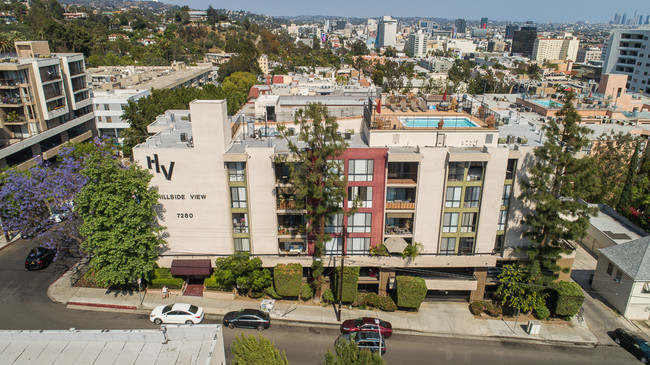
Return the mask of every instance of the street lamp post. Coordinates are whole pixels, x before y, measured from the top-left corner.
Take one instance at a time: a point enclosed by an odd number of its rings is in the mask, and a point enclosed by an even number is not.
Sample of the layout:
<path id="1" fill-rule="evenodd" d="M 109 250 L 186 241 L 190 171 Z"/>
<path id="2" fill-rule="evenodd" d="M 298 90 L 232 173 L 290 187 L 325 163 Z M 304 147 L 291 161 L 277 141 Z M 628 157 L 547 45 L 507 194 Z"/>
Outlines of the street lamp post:
<path id="1" fill-rule="evenodd" d="M 381 329 L 380 325 L 380 320 L 377 318 L 375 318 L 375 323 L 376 323 L 379 336 L 379 339 L 378 344 L 379 348 L 378 350 L 381 357 L 382 340 Z"/>

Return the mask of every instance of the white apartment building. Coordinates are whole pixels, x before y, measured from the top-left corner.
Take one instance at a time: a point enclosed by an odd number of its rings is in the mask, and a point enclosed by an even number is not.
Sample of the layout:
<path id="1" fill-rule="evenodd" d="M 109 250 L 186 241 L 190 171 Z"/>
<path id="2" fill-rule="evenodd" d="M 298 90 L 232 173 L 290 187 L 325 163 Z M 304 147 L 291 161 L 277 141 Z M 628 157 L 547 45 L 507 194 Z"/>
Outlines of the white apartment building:
<path id="1" fill-rule="evenodd" d="M 474 53 L 477 49 L 477 45 L 471 40 L 465 39 L 448 39 L 444 45 L 445 51 L 456 51 L 462 54 Z"/>
<path id="2" fill-rule="evenodd" d="M 510 248 L 523 245 L 519 223 L 522 213 L 515 198 L 519 194 L 517 181 L 523 173 L 518 167 L 531 157 L 531 147 L 499 145 L 499 130 L 466 113 L 423 111 L 402 112 L 383 109 L 379 115 L 370 101 L 359 116 L 338 118 L 339 130 L 350 146 L 340 158 L 351 198 L 359 195 L 363 204 L 351 217 L 337 216 L 325 226 L 332 239 L 326 243 L 324 265 L 331 270 L 344 254 L 346 264 L 361 267 L 360 285 L 385 294 L 395 277 L 415 270 L 426 279 L 429 297 L 474 300 L 483 298 L 490 267 L 494 267 L 498 259 L 509 257 Z M 294 193 L 288 179 L 290 159 L 283 162 L 276 157 L 290 157 L 286 142 L 280 138 L 251 133 L 251 128 L 268 131 L 266 124 L 241 118 L 228 119 L 224 100 L 199 100 L 191 102 L 189 111 L 169 111 L 149 126 L 150 132 L 156 134 L 133 149 L 135 162 L 154 174 L 150 185 L 158 188 L 164 223 L 169 235 L 159 262 L 161 266 L 171 266 L 176 258 L 210 259 L 244 250 L 262 259 L 264 267 L 273 267 L 279 263 L 299 263 L 307 269 L 311 264 L 314 245 L 304 230 L 304 212 L 296 210 Z M 398 255 L 407 245 L 421 243 L 423 250 L 415 260 L 404 260 Z M 369 257 L 369 249 L 383 243 L 393 255 L 385 257 Z M 313 97 L 303 102 L 318 102 L 321 98 Z"/>
<path id="3" fill-rule="evenodd" d="M 266 54 L 262 54 L 258 59 L 258 64 L 263 75 L 265 76 L 269 74 L 269 62 L 268 57 Z"/>
<path id="4" fill-rule="evenodd" d="M 533 46 L 533 52 L 531 58 L 533 60 L 541 61 L 562 60 L 569 60 L 576 62 L 579 45 L 579 40 L 570 33 L 565 33 L 562 38 L 537 38 Z"/>
<path id="5" fill-rule="evenodd" d="M 613 31 L 605 45 L 603 52 L 603 58 L 604 63 L 602 73 L 616 73 L 628 75 L 627 84 L 626 85 L 628 92 L 635 93 L 642 92 L 650 95 L 650 27 L 646 26 L 638 29 L 617 29 Z"/>
<path id="6" fill-rule="evenodd" d="M 68 141 L 79 142 L 92 138 L 95 130 L 94 119 L 91 103 L 90 90 L 86 82 L 86 72 L 84 56 L 80 53 L 51 53 L 47 41 L 16 41 L 15 46 L 18 57 L 6 58 L 4 62 L 0 62 L 0 168 L 15 166 L 23 170 L 35 165 L 38 156 L 46 160 L 56 156 L 60 150 Z"/>
<path id="7" fill-rule="evenodd" d="M 380 19 L 377 30 L 377 47 L 380 48 L 389 46 L 394 47 L 396 46 L 397 30 L 397 20 L 392 18 L 391 16 L 384 16 Z"/>
<path id="8" fill-rule="evenodd" d="M 420 30 L 415 33 L 411 33 L 408 40 L 409 52 L 413 58 L 423 58 L 427 56 L 427 42 L 428 36 Z"/>
<path id="9" fill-rule="evenodd" d="M 94 91 L 92 101 L 98 135 L 108 137 L 120 141 L 119 137 L 122 131 L 130 127 L 129 123 L 122 120 L 122 114 L 129 101 L 136 101 L 142 97 L 150 96 L 150 90 L 124 89 L 115 89 L 104 91 Z"/>
<path id="10" fill-rule="evenodd" d="M 594 48 L 584 49 L 578 49 L 576 61 L 578 63 L 587 63 L 591 61 L 600 61 L 602 56 L 602 49 L 595 47 Z"/>

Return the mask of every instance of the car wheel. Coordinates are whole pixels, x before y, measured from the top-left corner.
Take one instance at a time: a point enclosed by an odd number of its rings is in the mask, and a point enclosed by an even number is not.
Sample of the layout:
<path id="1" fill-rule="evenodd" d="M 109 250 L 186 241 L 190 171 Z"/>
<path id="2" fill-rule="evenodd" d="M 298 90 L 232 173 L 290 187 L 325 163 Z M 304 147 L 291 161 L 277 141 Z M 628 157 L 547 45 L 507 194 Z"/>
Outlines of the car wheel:
<path id="1" fill-rule="evenodd" d="M 191 320 L 187 320 L 186 319 L 185 324 L 193 324 L 195 323 Z"/>
<path id="2" fill-rule="evenodd" d="M 647 357 L 643 357 L 642 356 L 641 361 L 643 364 L 648 364 L 648 362 L 649 362 Z"/>
<path id="3" fill-rule="evenodd" d="M 264 326 L 260 324 L 259 326 L 258 324 L 258 328 L 257 326 L 258 331 L 262 331 L 266 328 Z"/>
<path id="4" fill-rule="evenodd" d="M 234 327 L 235 327 L 233 323 L 229 323 L 228 326 L 230 329 L 234 329 Z"/>
<path id="5" fill-rule="evenodd" d="M 619 346 L 621 344 L 621 340 L 619 338 L 615 338 L 614 340 L 616 344 L 617 343 Z"/>
<path id="6" fill-rule="evenodd" d="M 154 323 L 157 325 L 159 325 L 163 323 L 163 322 L 160 318 L 156 318 L 155 320 L 154 318 Z"/>

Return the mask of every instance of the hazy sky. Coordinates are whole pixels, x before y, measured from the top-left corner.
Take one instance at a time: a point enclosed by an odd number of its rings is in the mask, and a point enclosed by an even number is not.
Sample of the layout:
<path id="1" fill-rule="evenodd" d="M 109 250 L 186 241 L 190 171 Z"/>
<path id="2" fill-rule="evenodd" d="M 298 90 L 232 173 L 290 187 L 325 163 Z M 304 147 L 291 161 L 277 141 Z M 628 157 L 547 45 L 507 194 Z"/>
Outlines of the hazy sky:
<path id="1" fill-rule="evenodd" d="M 215 8 L 225 8 L 231 10 L 244 10 L 254 13 L 274 16 L 285 15 L 322 15 L 359 17 L 364 18 L 386 15 L 397 17 L 436 17 L 453 19 L 462 18 L 477 20 L 482 17 L 497 20 L 548 22 L 573 22 L 582 20 L 594 23 L 608 22 L 613 19 L 615 13 L 627 13 L 629 18 L 637 11 L 645 16 L 650 14 L 650 0 L 469 0 L 395 0 L 391 1 L 383 0 L 368 1 L 364 0 L 327 0 L 323 1 L 305 0 L 238 0 L 225 2 L 209 0 L 160 0 L 163 2 L 189 6 L 194 9 L 205 10 L 210 4 Z"/>

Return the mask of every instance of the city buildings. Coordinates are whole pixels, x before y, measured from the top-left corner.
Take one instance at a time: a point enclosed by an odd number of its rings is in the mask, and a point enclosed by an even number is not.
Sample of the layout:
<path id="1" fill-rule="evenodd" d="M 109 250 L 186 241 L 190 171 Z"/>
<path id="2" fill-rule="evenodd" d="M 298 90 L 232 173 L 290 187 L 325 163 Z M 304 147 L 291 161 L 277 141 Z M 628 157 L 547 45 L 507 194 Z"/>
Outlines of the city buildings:
<path id="1" fill-rule="evenodd" d="M 380 20 L 378 25 L 377 34 L 377 48 L 392 46 L 394 47 L 396 44 L 397 24 L 397 20 L 392 18 L 391 16 L 383 16 Z"/>
<path id="2" fill-rule="evenodd" d="M 531 58 L 533 60 L 541 61 L 562 60 L 567 60 L 576 61 L 579 45 L 579 40 L 570 33 L 565 33 L 561 38 L 544 38 L 538 37 L 534 42 Z"/>
<path id="3" fill-rule="evenodd" d="M 519 54 L 529 58 L 532 56 L 533 52 L 534 45 L 537 38 L 537 28 L 530 26 L 525 26 L 519 30 L 515 30 L 513 35 L 513 39 L 511 53 L 514 55 Z"/>
<path id="4" fill-rule="evenodd" d="M 415 58 L 421 58 L 426 57 L 427 53 L 427 42 L 428 36 L 420 30 L 416 32 L 409 35 L 408 43 L 409 51 L 410 55 Z"/>
<path id="5" fill-rule="evenodd" d="M 521 162 L 530 157 L 530 147 L 499 144 L 499 132 L 489 118 L 484 120 L 463 113 L 430 111 L 426 101 L 397 104 L 384 100 L 391 108 L 377 109 L 365 99 L 360 106 L 364 112 L 348 117 L 338 117 L 339 131 L 350 147 L 340 157 L 341 173 L 348 177 L 349 201 L 343 204 L 347 208 L 358 195 L 362 204 L 355 213 L 346 219 L 341 214 L 326 224 L 326 230 L 333 237 L 325 246 L 324 266 L 335 267 L 341 255 L 346 254 L 346 264 L 361 267 L 360 286 L 383 294 L 390 288 L 396 276 L 412 274 L 413 269 L 426 279 L 429 297 L 474 300 L 483 298 L 490 267 L 510 255 L 513 245 L 521 245 L 517 197 Z M 314 248 L 304 229 L 304 212 L 296 209 L 295 194 L 289 180 L 289 164 L 293 162 L 285 140 L 274 136 L 277 125 L 241 116 L 229 121 L 225 101 L 192 101 L 189 111 L 169 111 L 149 126 L 150 131 L 158 133 L 133 149 L 135 162 L 154 174 L 151 184 L 158 188 L 168 239 L 159 263 L 167 267 L 178 257 L 202 259 L 246 251 L 261 258 L 264 267 L 272 267 L 279 263 L 299 263 L 306 269 L 310 267 Z M 424 250 L 416 260 L 405 260 L 398 256 L 406 246 L 418 242 Z M 369 249 L 383 243 L 394 256 L 370 258 Z M 327 102 L 329 98 L 312 97 L 301 100 L 303 106 L 311 102 Z M 287 124 L 296 135 L 298 126 Z"/>
<path id="6" fill-rule="evenodd" d="M 483 29 L 487 29 L 488 23 L 488 18 L 486 17 L 482 17 L 480 21 L 480 28 Z"/>
<path id="7" fill-rule="evenodd" d="M 602 49 L 595 47 L 586 49 L 584 48 L 578 50 L 576 58 L 576 63 L 587 63 L 591 61 L 600 61 L 602 56 Z"/>
<path id="8" fill-rule="evenodd" d="M 188 66 L 183 62 L 173 62 L 171 66 L 104 66 L 88 69 L 88 77 L 93 89 L 101 89 L 105 90 L 118 89 L 173 89 L 183 87 L 197 87 L 216 80 L 217 68 L 210 63 L 200 63 L 195 66 Z M 206 57 L 210 60 L 215 60 L 209 56 L 215 54 L 208 54 Z M 232 54 L 227 54 L 228 58 Z"/>
<path id="9" fill-rule="evenodd" d="M 461 18 L 455 20 L 455 26 L 457 33 L 465 33 L 466 31 L 466 20 Z"/>
<path id="10" fill-rule="evenodd" d="M 129 101 L 136 101 L 142 97 L 146 97 L 150 94 L 150 90 L 126 89 L 112 89 L 114 90 L 99 91 L 101 90 L 94 91 L 92 101 L 98 135 L 108 137 L 121 142 L 119 138 L 122 131 L 130 127 L 129 123 L 122 120 L 122 115 Z"/>
<path id="11" fill-rule="evenodd" d="M 92 138 L 95 133 L 95 127 L 89 88 L 86 82 L 86 72 L 83 53 L 51 53 L 47 41 L 16 41 L 17 58 L 7 58 L 0 65 L 0 168 L 15 166 L 22 169 L 36 165 L 36 155 L 46 160 L 56 156 L 60 150 L 68 141 L 79 142 Z"/>
<path id="12" fill-rule="evenodd" d="M 506 26 L 505 34 L 505 38 L 508 39 L 513 39 L 515 30 L 516 31 L 519 30 L 519 26 L 518 25 L 510 24 Z"/>
<path id="13" fill-rule="evenodd" d="M 603 73 L 619 73 L 628 75 L 627 86 L 628 92 L 650 94 L 650 27 L 636 29 L 617 29 L 613 30 L 605 45 L 603 52 Z"/>

